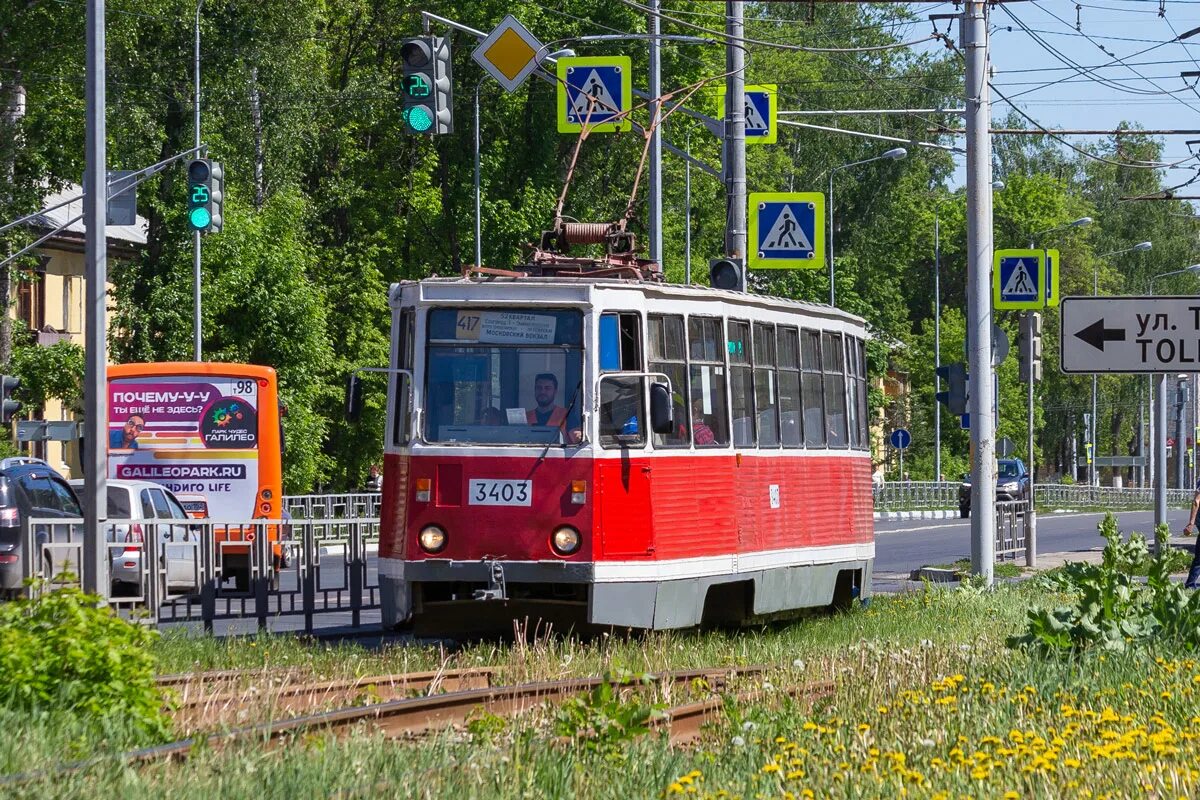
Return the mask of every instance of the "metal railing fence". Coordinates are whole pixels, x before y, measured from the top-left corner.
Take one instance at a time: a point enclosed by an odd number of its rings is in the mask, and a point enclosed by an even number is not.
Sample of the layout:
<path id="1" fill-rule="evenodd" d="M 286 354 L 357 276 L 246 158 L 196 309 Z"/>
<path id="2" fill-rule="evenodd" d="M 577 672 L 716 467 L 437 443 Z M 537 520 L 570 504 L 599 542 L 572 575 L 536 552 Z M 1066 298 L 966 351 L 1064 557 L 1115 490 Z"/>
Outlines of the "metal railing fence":
<path id="1" fill-rule="evenodd" d="M 1154 508 L 1154 490 L 1150 488 L 1132 488 L 1096 487 L 1083 484 L 1051 484 L 1037 483 L 1034 488 L 1035 501 L 1038 507 L 1072 508 L 1110 508 L 1115 510 L 1146 509 Z M 934 510 L 950 510 L 958 508 L 960 483 L 945 481 L 896 481 L 872 485 L 875 511 Z M 1166 492 L 1168 505 L 1174 507 L 1187 507 L 1191 502 L 1194 493 L 1190 490 L 1170 489 Z"/>
<path id="2" fill-rule="evenodd" d="M 361 626 L 363 611 L 380 607 L 377 567 L 368 556 L 378 548 L 379 519 L 364 518 L 267 520 L 185 520 L 169 523 L 114 519 L 106 521 L 107 573 L 114 607 L 152 623 L 201 622 L 208 631 L 220 619 L 254 618 L 262 629 L 272 617 L 303 615 L 305 631 L 313 631 L 317 614 L 348 613 L 351 627 Z M 84 528 L 82 519 L 30 518 L 24 522 L 24 577 L 35 579 L 31 592 L 79 583 Z"/>
<path id="3" fill-rule="evenodd" d="M 356 493 L 295 495 L 284 497 L 284 506 L 293 519 L 378 518 L 382 494 L 378 492 L 361 492 Z"/>

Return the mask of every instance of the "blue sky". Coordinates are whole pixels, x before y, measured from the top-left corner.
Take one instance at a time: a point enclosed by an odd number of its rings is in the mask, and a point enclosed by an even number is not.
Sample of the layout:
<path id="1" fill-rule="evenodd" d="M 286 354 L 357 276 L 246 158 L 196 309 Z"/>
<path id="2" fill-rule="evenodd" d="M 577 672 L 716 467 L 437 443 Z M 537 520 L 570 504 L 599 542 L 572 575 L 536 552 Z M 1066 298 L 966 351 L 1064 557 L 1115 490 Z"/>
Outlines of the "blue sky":
<path id="1" fill-rule="evenodd" d="M 1200 32 L 1180 43 L 1176 37 L 1200 26 L 1200 0 L 1117 0 L 1033 0 L 1005 4 L 991 11 L 993 85 L 1041 124 L 1052 129 L 1112 129 L 1124 120 L 1148 129 L 1200 129 L 1200 94 L 1196 78 L 1183 80 L 1180 71 L 1200 71 Z M 1165 137 L 1164 161 L 1174 162 L 1189 158 L 1188 139 L 1200 140 L 1200 134 Z M 1167 184 L 1180 183 L 1193 175 L 1200 161 L 1193 160 L 1166 173 Z M 912 4 L 919 15 L 955 12 L 951 3 Z M 1009 107 L 993 92 L 993 120 L 1003 120 Z M 1100 137 L 1070 137 L 1077 144 L 1097 141 Z M 957 41 L 962 41 L 956 22 L 951 35 Z M 957 178 L 962 179 L 961 162 Z M 1193 147 L 1200 154 L 1200 144 Z"/>

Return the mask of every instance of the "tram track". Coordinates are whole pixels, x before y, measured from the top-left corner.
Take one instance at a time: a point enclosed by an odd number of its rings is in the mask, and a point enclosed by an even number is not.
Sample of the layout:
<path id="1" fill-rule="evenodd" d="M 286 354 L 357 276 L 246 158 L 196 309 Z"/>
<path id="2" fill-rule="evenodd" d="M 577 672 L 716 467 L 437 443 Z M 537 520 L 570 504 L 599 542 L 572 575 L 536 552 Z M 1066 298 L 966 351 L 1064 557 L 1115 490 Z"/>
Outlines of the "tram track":
<path id="1" fill-rule="evenodd" d="M 162 745 L 130 751 L 116 755 L 66 763 L 54 769 L 0 777 L 0 785 L 21 785 L 114 762 L 135 766 L 188 759 L 195 749 L 218 749 L 256 741 L 271 749 L 287 743 L 297 736 L 323 733 L 341 737 L 359 729 L 393 738 L 410 738 L 467 722 L 471 715 L 480 711 L 502 716 L 514 716 L 588 692 L 609 681 L 608 677 L 589 677 L 475 688 L 348 707 L 255 724 L 222 733 L 195 736 Z M 721 689 L 737 678 L 760 675 L 770 668 L 764 665 L 672 671 L 649 676 L 649 682 L 661 686 L 679 687 L 702 681 L 706 690 Z M 720 712 L 721 698 L 711 698 L 705 701 L 680 705 L 668 712 L 665 731 L 676 725 L 676 737 L 681 741 L 698 734 L 701 725 Z M 622 684 L 621 690 L 634 690 L 641 683 Z M 491 676 L 490 671 L 476 670 L 475 674 Z"/>

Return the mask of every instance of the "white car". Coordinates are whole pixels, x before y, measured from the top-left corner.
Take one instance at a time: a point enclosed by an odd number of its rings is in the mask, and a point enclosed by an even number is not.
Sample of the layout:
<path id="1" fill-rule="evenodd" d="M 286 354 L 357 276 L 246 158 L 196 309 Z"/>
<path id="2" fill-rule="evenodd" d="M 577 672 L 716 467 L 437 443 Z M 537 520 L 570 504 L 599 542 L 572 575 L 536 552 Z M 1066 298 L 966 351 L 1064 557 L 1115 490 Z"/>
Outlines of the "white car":
<path id="1" fill-rule="evenodd" d="M 111 542 L 129 542 L 129 548 L 112 548 L 111 571 L 113 594 L 142 594 L 142 554 L 146 535 L 157 535 L 159 550 L 166 567 L 165 594 L 172 591 L 190 593 L 199 590 L 199 536 L 188 522 L 190 518 L 179 501 L 169 489 L 149 481 L 109 479 L 107 483 L 108 499 L 107 517 L 112 520 L 127 520 L 131 522 L 109 525 L 106 538 Z M 79 492 L 83 489 L 83 479 L 75 479 L 69 484 Z"/>

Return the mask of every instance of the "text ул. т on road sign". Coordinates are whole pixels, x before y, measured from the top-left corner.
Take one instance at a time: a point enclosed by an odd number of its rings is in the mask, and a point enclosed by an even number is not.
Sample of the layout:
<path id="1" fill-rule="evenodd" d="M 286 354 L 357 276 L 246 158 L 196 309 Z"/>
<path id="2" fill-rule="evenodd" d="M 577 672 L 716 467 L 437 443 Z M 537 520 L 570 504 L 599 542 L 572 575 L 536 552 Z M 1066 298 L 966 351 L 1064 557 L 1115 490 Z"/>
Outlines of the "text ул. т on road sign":
<path id="1" fill-rule="evenodd" d="M 757 269 L 786 268 L 819 268 L 823 265 L 825 242 L 825 197 L 820 193 L 750 193 L 748 213 L 750 246 L 748 256 L 748 266 Z"/>
<path id="2" fill-rule="evenodd" d="M 1168 297 L 1132 296 L 1128 297 L 1067 297 L 1061 302 L 1060 361 L 1064 373 L 1122 373 L 1193 372 L 1200 366 L 1200 297 Z"/>

